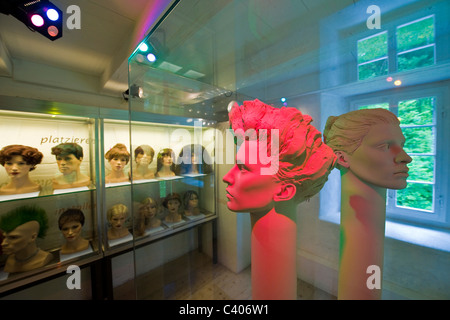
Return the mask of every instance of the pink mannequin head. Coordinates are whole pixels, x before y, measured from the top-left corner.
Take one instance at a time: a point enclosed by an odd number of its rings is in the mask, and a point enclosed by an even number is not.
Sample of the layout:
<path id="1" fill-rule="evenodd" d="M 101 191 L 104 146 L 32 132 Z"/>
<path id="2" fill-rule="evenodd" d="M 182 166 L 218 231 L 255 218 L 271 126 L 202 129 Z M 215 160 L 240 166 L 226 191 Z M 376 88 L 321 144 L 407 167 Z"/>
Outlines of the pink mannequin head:
<path id="1" fill-rule="evenodd" d="M 227 190 L 229 199 L 228 206 L 230 210 L 235 211 L 259 210 L 271 205 L 273 201 L 285 201 L 293 199 L 297 204 L 313 196 L 319 192 L 327 180 L 329 172 L 333 169 L 336 158 L 332 149 L 322 142 L 321 133 L 311 125 L 312 118 L 291 107 L 276 108 L 265 104 L 257 99 L 253 101 L 244 101 L 242 106 L 234 105 L 229 114 L 230 123 L 235 135 L 243 141 L 236 157 L 237 163 L 224 177 L 223 181 L 228 184 Z M 253 200 L 245 205 L 239 200 Z M 254 161 L 251 160 L 254 154 L 260 155 Z M 243 190 L 249 192 L 244 194 Z"/>

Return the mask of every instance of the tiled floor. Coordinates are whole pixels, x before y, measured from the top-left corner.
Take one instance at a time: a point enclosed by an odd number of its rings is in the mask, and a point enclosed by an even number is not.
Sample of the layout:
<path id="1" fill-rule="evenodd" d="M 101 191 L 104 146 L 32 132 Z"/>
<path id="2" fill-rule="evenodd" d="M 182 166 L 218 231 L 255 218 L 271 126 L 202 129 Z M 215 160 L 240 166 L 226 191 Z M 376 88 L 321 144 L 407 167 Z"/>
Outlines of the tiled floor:
<path id="1" fill-rule="evenodd" d="M 250 267 L 237 274 L 219 264 L 213 264 L 210 258 L 203 254 L 194 251 L 151 271 L 138 278 L 136 282 L 137 299 L 198 300 L 251 300 L 251 282 Z M 337 298 L 300 280 L 298 282 L 298 299 L 311 300 L 324 300 L 335 299 Z M 134 287 L 130 284 L 127 284 L 115 289 L 115 299 L 127 299 L 134 298 Z"/>

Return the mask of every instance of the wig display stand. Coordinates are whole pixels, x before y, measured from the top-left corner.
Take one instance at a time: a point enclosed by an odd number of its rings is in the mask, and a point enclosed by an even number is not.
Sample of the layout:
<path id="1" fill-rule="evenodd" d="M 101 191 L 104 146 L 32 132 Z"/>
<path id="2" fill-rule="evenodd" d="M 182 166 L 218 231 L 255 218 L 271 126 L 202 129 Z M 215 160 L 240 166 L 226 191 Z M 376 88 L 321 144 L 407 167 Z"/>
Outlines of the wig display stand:
<path id="1" fill-rule="evenodd" d="M 89 247 L 84 250 L 72 253 L 66 254 L 59 253 L 60 259 L 61 262 L 69 260 L 85 255 L 89 254 L 93 252 L 94 252 L 90 244 L 89 243 Z"/>
<path id="2" fill-rule="evenodd" d="M 297 299 L 296 249 L 296 236 L 297 230 L 296 223 L 291 219 L 284 215 L 276 213 L 273 208 L 269 213 L 260 218 L 255 214 L 251 213 L 252 228 L 251 241 L 251 266 L 252 300 L 293 300 Z"/>
<path id="3" fill-rule="evenodd" d="M 0 201 L 5 201 L 18 199 L 25 198 L 29 198 L 38 197 L 40 192 L 38 191 L 36 192 L 27 193 L 8 195 L 0 195 Z"/>
<path id="4" fill-rule="evenodd" d="M 182 220 L 175 222 L 171 222 L 163 221 L 163 225 L 164 223 L 167 227 L 172 228 L 176 228 L 181 226 L 187 223 L 186 222 L 186 221 L 182 219 Z"/>
<path id="5" fill-rule="evenodd" d="M 108 240 L 108 243 L 109 247 L 115 246 L 124 243 L 129 242 L 133 240 L 133 236 L 130 234 L 129 234 L 126 236 L 121 238 Z"/>
<path id="6" fill-rule="evenodd" d="M 53 194 L 61 194 L 77 192 L 84 191 L 88 191 L 89 189 L 89 187 L 85 186 L 81 187 L 72 188 L 62 189 L 55 189 L 53 192 Z"/>
<path id="7" fill-rule="evenodd" d="M 188 215 L 190 216 L 186 215 L 183 217 L 189 221 L 194 221 L 202 219 L 206 217 L 204 214 L 199 214 L 195 215 Z"/>
<path id="8" fill-rule="evenodd" d="M 166 230 L 163 226 L 160 226 L 151 228 L 145 230 L 145 232 L 144 236 L 149 236 L 154 235 L 165 230 Z"/>
<path id="9" fill-rule="evenodd" d="M 132 183 L 129 181 L 125 181 L 123 182 L 116 182 L 106 183 L 105 187 L 107 188 L 110 187 L 115 187 L 127 185 L 129 185 Z"/>
<path id="10" fill-rule="evenodd" d="M 341 174 L 341 211 L 340 244 L 340 258 L 338 292 L 338 300 L 374 300 L 381 299 L 381 287 L 383 264 L 385 231 L 386 189 L 373 186 L 360 180 L 349 171 Z"/>
<path id="11" fill-rule="evenodd" d="M 143 183 L 156 182 L 159 180 L 155 179 L 138 179 L 136 180 L 137 179 L 133 180 L 133 184 L 139 184 Z"/>

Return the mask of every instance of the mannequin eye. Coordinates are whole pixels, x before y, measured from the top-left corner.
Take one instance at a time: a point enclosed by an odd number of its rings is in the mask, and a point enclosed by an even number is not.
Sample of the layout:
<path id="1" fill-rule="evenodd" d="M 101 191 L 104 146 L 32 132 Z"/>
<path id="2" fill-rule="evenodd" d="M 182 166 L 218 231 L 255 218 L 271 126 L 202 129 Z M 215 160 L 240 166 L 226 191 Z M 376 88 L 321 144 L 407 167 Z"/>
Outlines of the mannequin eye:
<path id="1" fill-rule="evenodd" d="M 237 164 L 238 167 L 241 172 L 245 172 L 249 171 L 248 167 L 247 167 L 243 164 Z"/>

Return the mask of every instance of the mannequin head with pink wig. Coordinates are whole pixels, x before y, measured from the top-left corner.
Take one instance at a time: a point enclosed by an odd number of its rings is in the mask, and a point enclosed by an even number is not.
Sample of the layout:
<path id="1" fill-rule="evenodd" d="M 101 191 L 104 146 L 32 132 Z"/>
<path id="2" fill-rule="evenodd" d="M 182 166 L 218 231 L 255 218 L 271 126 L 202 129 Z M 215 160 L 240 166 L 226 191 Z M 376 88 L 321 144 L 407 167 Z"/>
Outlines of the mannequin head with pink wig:
<path id="1" fill-rule="evenodd" d="M 257 141 L 257 148 L 249 147 L 247 160 L 244 156 L 244 151 L 239 150 L 236 159 L 236 165 L 222 178 L 228 185 L 227 189 L 229 202 L 228 206 L 233 212 L 245 209 L 257 210 L 257 202 L 245 208 L 233 207 L 232 202 L 242 194 L 242 190 L 237 190 L 235 186 L 250 177 L 248 172 L 253 170 L 252 158 L 258 153 L 260 159 L 256 161 L 264 167 L 265 171 L 253 171 L 254 175 L 248 182 L 254 181 L 260 188 L 271 185 L 275 186 L 267 193 L 269 202 L 272 192 L 276 193 L 284 186 L 291 190 L 281 197 L 275 196 L 274 201 L 293 200 L 298 203 L 310 198 L 319 192 L 327 180 L 329 173 L 333 169 L 336 158 L 332 149 L 323 143 L 320 132 L 311 124 L 312 118 L 308 115 L 302 114 L 298 109 L 291 107 L 274 108 L 256 99 L 252 101 L 244 101 L 240 107 L 236 102 L 229 113 L 229 121 L 237 139 L 242 141 L 241 149 L 246 145 L 250 145 L 252 141 Z M 260 189 L 257 193 L 246 196 L 260 200 L 262 193 Z"/>

